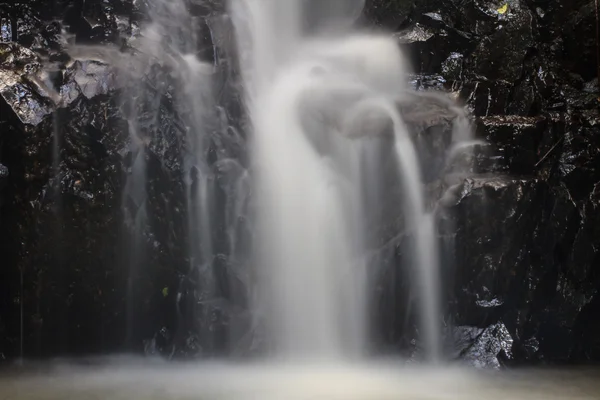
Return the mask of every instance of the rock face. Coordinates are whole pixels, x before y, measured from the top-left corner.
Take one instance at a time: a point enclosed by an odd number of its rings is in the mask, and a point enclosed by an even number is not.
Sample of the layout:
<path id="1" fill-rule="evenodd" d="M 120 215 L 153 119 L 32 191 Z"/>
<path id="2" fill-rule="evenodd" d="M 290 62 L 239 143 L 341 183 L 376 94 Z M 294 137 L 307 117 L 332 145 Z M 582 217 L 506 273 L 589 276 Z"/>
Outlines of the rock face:
<path id="1" fill-rule="evenodd" d="M 248 330 L 244 299 L 235 298 L 247 278 L 233 273 L 232 261 L 219 256 L 221 301 L 207 309 L 196 289 L 197 270 L 189 266 L 187 224 L 185 174 L 186 112 L 176 104 L 177 85 L 166 66 L 149 62 L 144 75 L 127 79 L 113 55 L 135 54 L 133 43 L 148 5 L 145 1 L 114 0 L 102 1 L 56 0 L 51 8 L 42 0 L 0 3 L 0 260 L 0 358 L 87 354 L 130 350 L 174 356 L 198 356 L 217 353 L 240 345 L 244 353 L 253 347 L 250 338 L 232 339 L 228 332 Z M 420 107 L 400 104 L 419 146 L 425 179 L 433 203 L 439 199 L 440 243 L 449 256 L 443 261 L 447 322 L 448 355 L 485 368 L 513 364 L 600 361 L 600 137 L 594 1 L 475 0 L 367 0 L 363 23 L 391 30 L 412 58 L 415 74 L 411 82 L 417 90 L 447 90 L 461 99 L 472 114 L 477 137 L 486 143 L 475 146 L 467 178 L 450 184 L 441 178 L 455 114 L 436 113 L 437 119 L 419 114 Z M 380 349 L 413 353 L 418 345 L 415 302 L 400 249 L 407 239 L 403 235 L 398 192 L 387 197 L 368 229 L 378 252 L 373 261 L 378 267 L 373 324 Z M 198 17 L 201 42 L 196 54 L 215 65 L 223 120 L 234 127 L 213 137 L 209 151 L 215 160 L 222 152 L 245 164 L 244 140 L 232 132 L 242 113 L 232 80 L 234 62 L 230 55 L 214 53 L 214 43 L 226 50 L 222 1 L 190 2 L 190 13 Z M 137 159 L 146 162 L 148 175 L 144 198 L 129 190 Z M 210 176 L 225 199 L 234 168 L 214 163 Z M 101 45 L 112 54 L 67 54 L 65 45 Z M 132 115 L 140 124 L 139 144 L 131 142 Z M 221 250 L 225 210 L 214 217 L 220 221 L 216 242 Z M 137 271 L 130 270 L 133 246 L 141 255 Z M 136 225 L 136 216 L 145 207 L 147 218 L 141 227 Z M 213 331 L 218 339 L 207 342 L 198 332 Z M 141 230 L 141 246 L 132 242 L 132 231 Z M 135 102 L 137 97 L 156 101 Z"/>
<path id="2" fill-rule="evenodd" d="M 136 31 L 143 4 L 117 1 L 104 2 L 56 1 L 54 9 L 46 9 L 46 2 L 29 1 L 2 7 L 2 42 L 0 46 L 0 105 L 1 109 L 0 163 L 0 256 L 3 260 L 0 276 L 0 358 L 106 353 L 127 350 L 142 352 L 145 341 L 148 352 L 160 351 L 167 355 L 208 353 L 213 350 L 193 337 L 195 326 L 184 321 L 195 321 L 196 287 L 191 280 L 187 248 L 183 153 L 187 141 L 182 117 L 173 104 L 175 87 L 169 81 L 168 71 L 150 62 L 142 77 L 123 79 L 126 74 L 111 56 L 134 54 L 125 44 Z M 134 220 L 142 205 L 134 190 L 128 189 L 137 160 L 143 159 L 148 169 L 145 210 L 148 217 L 139 228 Z M 132 272 L 130 256 L 134 251 L 133 230 L 141 231 L 141 244 L 137 244 L 138 270 Z M 76 51 L 79 45 L 103 45 L 104 52 Z M 131 142 L 132 114 L 141 144 Z M 67 55 L 63 38 L 56 35 L 63 27 L 71 47 Z M 223 101 L 232 101 L 223 88 Z M 217 352 L 224 344 L 213 344 Z M 157 87 L 156 82 L 164 83 L 167 87 Z M 125 46 L 120 53 L 117 46 Z"/>
<path id="3" fill-rule="evenodd" d="M 543 3 L 523 0 L 461 2 L 449 0 L 432 2 L 415 1 L 398 37 L 412 57 L 415 71 L 425 77 L 436 75 L 444 87 L 459 94 L 474 116 L 477 136 L 488 144 L 475 148 L 475 162 L 469 177 L 444 198 L 444 211 L 440 217 L 441 242 L 455 254 L 443 273 L 455 283 L 447 298 L 455 332 L 446 336 L 460 347 L 455 355 L 477 365 L 488 366 L 530 362 L 590 362 L 599 360 L 599 325 L 593 315 L 600 315 L 600 240 L 598 236 L 598 208 L 600 122 L 597 72 L 594 1 Z M 403 325 L 393 341 L 410 334 L 410 325 L 401 317 L 393 317 Z M 410 307 L 400 313 L 411 314 Z M 436 90 L 440 84 L 428 85 Z"/>

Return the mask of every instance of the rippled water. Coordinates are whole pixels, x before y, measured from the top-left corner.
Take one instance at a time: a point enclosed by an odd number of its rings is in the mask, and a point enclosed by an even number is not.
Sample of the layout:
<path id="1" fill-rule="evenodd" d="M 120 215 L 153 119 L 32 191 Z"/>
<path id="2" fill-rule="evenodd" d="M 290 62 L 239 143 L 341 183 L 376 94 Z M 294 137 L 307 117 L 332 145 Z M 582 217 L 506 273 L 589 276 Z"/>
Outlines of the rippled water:
<path id="1" fill-rule="evenodd" d="M 64 362 L 10 369 L 0 376 L 0 399 L 37 399 L 41 400 L 86 399 L 139 399 L 300 400 L 451 400 L 455 399 L 522 400 L 585 400 L 600 399 L 600 370 L 568 370 L 474 371 L 449 366 L 436 368 L 399 366 L 391 363 L 373 363 L 368 365 L 296 364 L 231 364 L 222 363 L 178 364 L 121 359 L 73 363 Z"/>

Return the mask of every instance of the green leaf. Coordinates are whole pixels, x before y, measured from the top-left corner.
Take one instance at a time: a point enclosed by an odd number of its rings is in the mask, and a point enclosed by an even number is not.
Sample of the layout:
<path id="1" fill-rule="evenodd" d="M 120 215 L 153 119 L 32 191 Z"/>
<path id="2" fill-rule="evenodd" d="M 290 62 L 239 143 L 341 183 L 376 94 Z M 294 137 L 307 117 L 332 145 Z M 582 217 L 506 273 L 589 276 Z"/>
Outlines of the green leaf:
<path id="1" fill-rule="evenodd" d="M 162 293 L 164 297 L 167 297 L 169 293 L 169 289 L 168 287 L 164 287 L 162 290 Z"/>

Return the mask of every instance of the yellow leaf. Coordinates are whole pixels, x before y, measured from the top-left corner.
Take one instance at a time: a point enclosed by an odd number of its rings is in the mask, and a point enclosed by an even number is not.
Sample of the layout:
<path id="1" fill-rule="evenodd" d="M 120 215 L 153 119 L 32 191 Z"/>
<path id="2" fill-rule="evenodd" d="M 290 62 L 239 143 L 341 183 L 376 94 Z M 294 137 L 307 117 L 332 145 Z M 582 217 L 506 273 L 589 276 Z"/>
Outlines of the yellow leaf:
<path id="1" fill-rule="evenodd" d="M 162 289 L 162 293 L 164 297 L 167 297 L 169 293 L 169 289 L 170 288 L 166 287 Z"/>
<path id="2" fill-rule="evenodd" d="M 498 9 L 497 10 L 498 13 L 501 14 L 505 14 L 507 12 L 508 8 L 508 3 L 505 4 Z"/>

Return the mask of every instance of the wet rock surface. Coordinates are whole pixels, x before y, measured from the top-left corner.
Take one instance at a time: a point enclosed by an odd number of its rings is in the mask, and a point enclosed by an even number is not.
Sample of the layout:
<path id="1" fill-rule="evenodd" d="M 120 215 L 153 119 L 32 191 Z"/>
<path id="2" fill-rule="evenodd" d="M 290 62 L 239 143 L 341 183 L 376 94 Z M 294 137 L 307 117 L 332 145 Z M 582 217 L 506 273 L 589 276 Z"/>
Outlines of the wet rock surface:
<path id="1" fill-rule="evenodd" d="M 118 55 L 135 53 L 135 41 L 149 5 L 144 1 L 42 1 L 0 3 L 0 336 L 0 357 L 37 357 L 132 350 L 171 357 L 206 356 L 230 347 L 231 315 L 245 316 L 245 300 L 226 295 L 209 307 L 210 327 L 219 338 L 209 346 L 198 333 L 197 319 L 199 295 L 187 251 L 184 159 L 186 110 L 175 107 L 177 88 L 164 66 L 149 64 L 144 76 L 125 80 L 114 57 L 65 51 L 68 45 L 100 45 Z M 367 0 L 363 23 L 391 30 L 413 60 L 412 88 L 422 91 L 446 90 L 459 97 L 472 115 L 477 138 L 487 143 L 476 146 L 467 178 L 451 183 L 441 181 L 455 116 L 442 106 L 440 112 L 421 114 L 416 102 L 402 110 L 420 147 L 422 167 L 431 196 L 439 201 L 440 244 L 451 255 L 442 262 L 447 302 L 449 355 L 487 369 L 526 363 L 576 363 L 600 360 L 600 108 L 596 63 L 595 13 L 593 0 L 542 2 L 530 0 L 480 1 L 437 0 Z M 386 198 L 368 230 L 373 239 L 373 263 L 378 265 L 374 322 L 378 345 L 386 351 L 411 352 L 417 340 L 415 298 L 407 274 L 398 267 L 407 263 L 400 249 L 410 241 L 403 234 L 399 190 Z M 231 76 L 234 62 L 226 51 L 222 1 L 190 2 L 190 12 L 200 17 L 202 44 L 196 54 L 217 66 L 222 120 L 237 121 L 242 113 Z M 130 234 L 143 203 L 149 217 L 143 230 L 143 264 L 133 277 L 138 284 L 131 293 L 129 268 Z M 214 126 L 212 153 L 217 147 L 244 164 L 244 140 L 231 128 L 226 135 Z M 149 178 L 146 197 L 123 199 L 124 189 L 138 159 L 147 162 Z M 237 168 L 219 165 L 211 176 L 224 199 Z M 230 260 L 218 259 L 227 275 L 219 279 L 223 287 L 245 284 Z M 141 143 L 131 143 L 128 116 L 139 115 Z M 152 104 L 133 102 L 132 91 L 154 94 Z M 392 157 L 382 161 L 384 172 L 396 169 Z M 211 40 L 219 43 L 223 52 L 215 52 Z M 242 338 L 243 346 L 252 348 L 251 339 Z M 132 306 L 127 296 L 139 299 Z"/>
<path id="2" fill-rule="evenodd" d="M 187 254 L 185 190 L 182 150 L 186 146 L 184 120 L 173 104 L 175 86 L 169 84 L 169 72 L 150 62 L 140 76 L 130 76 L 123 68 L 132 49 L 118 50 L 134 34 L 143 2 L 97 1 L 57 1 L 49 8 L 47 2 L 30 1 L 9 6 L 2 3 L 2 42 L 0 46 L 0 101 L 2 130 L 0 134 L 0 256 L 3 260 L 0 276 L 0 358 L 90 354 L 124 351 L 144 352 L 144 341 L 155 341 L 163 356 L 203 356 L 213 350 L 194 340 L 195 324 L 185 325 L 182 320 L 195 320 L 197 295 Z M 126 190 L 136 159 L 145 161 L 150 176 L 145 186 L 147 201 Z M 131 271 L 132 233 L 141 228 L 140 265 Z M 142 206 L 149 217 L 143 226 L 136 228 L 134 220 Z M 132 143 L 131 122 L 134 114 L 140 143 Z M 91 47 L 86 50 L 80 45 L 103 45 L 102 49 Z M 151 99 L 137 103 L 134 98 Z"/>
<path id="3" fill-rule="evenodd" d="M 404 15 L 396 36 L 412 56 L 416 88 L 431 90 L 443 88 L 459 95 L 473 115 L 476 136 L 487 144 L 474 147 L 470 176 L 442 196 L 443 211 L 439 215 L 440 242 L 454 257 L 443 262 L 445 282 L 453 281 L 453 289 L 446 294 L 450 302 L 447 311 L 457 332 L 446 337 L 460 349 L 455 355 L 474 365 L 492 367 L 525 363 L 562 363 L 598 361 L 598 324 L 591 315 L 600 315 L 598 267 L 600 258 L 597 224 L 600 120 L 596 62 L 595 6 L 593 1 L 558 2 L 512 1 L 412 1 L 412 8 Z M 383 325 L 397 333 L 384 339 L 402 348 L 410 347 L 407 337 L 415 336 L 409 294 L 392 307 L 382 304 Z M 390 262 L 393 267 L 402 263 L 397 250 Z M 399 317 L 390 310 L 401 310 Z"/>

